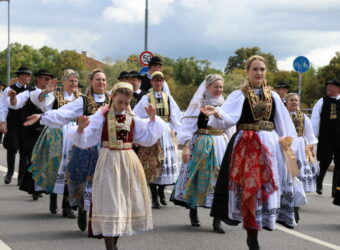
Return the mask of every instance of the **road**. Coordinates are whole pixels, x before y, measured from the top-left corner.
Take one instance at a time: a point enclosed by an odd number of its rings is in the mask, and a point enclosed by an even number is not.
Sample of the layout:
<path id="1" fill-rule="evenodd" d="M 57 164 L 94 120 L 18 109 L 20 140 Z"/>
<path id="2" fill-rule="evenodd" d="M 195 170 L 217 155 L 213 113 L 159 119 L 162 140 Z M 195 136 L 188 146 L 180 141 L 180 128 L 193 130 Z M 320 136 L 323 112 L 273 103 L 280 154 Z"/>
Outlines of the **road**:
<path id="1" fill-rule="evenodd" d="M 50 214 L 48 210 L 49 197 L 45 196 L 34 202 L 31 197 L 25 193 L 18 190 L 15 178 L 10 185 L 3 184 L 3 178 L 5 174 L 5 151 L 0 144 L 0 250 L 44 250 L 48 249 L 59 250 L 80 250 L 105 249 L 103 240 L 92 239 L 86 238 L 86 233 L 78 230 L 76 219 L 67 219 L 62 217 L 60 212 L 55 215 Z M 209 209 L 198 208 L 201 224 L 201 228 L 192 228 L 189 223 L 188 210 L 170 204 L 158 210 L 153 210 L 154 230 L 129 237 L 122 237 L 119 241 L 119 249 L 124 250 L 172 250 L 211 249 L 222 250 L 247 249 L 245 241 L 246 233 L 241 226 L 231 227 L 223 224 L 226 234 L 217 234 L 212 231 L 212 220 L 209 216 Z M 261 249 L 266 250 L 309 249 L 307 250 L 340 249 L 340 207 L 332 205 L 330 184 L 332 172 L 328 172 L 325 178 L 324 195 L 308 194 L 308 205 L 300 208 L 300 224 L 293 230 L 286 229 L 278 225 L 277 230 L 270 232 L 264 231 L 259 234 Z M 167 196 L 172 189 L 168 188 Z M 61 206 L 61 196 L 58 201 Z"/>

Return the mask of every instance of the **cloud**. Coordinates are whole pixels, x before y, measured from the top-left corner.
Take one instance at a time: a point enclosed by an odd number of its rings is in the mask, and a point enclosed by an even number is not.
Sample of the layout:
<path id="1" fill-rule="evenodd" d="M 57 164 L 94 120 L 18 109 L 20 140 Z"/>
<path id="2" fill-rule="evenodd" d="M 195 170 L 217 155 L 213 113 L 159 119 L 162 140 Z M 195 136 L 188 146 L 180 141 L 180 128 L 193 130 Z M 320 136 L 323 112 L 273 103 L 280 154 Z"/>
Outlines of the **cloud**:
<path id="1" fill-rule="evenodd" d="M 106 8 L 102 13 L 103 18 L 106 20 L 115 21 L 119 23 L 139 23 L 144 22 L 145 16 L 145 1 L 137 0 L 122 1 L 120 0 L 112 0 L 112 5 Z M 148 8 L 150 11 L 149 18 L 150 24 L 154 24 L 157 25 L 161 23 L 162 19 L 167 17 L 171 15 L 172 11 L 173 11 L 172 4 L 175 0 L 150 0 Z"/>

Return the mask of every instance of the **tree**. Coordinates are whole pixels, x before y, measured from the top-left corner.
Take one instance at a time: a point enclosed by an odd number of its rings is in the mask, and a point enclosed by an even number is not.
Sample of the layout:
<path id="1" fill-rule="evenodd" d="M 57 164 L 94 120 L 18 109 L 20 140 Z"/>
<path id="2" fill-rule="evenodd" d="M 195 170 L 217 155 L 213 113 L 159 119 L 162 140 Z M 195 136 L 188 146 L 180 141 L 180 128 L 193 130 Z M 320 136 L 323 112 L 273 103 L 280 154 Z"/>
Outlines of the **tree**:
<path id="1" fill-rule="evenodd" d="M 235 51 L 236 56 L 231 56 L 228 58 L 227 65 L 224 70 L 226 74 L 230 73 L 232 70 L 236 68 L 241 69 L 245 69 L 246 65 L 246 62 L 248 58 L 254 55 L 258 55 L 262 56 L 266 59 L 267 63 L 268 71 L 270 71 L 274 72 L 278 71 L 277 64 L 275 57 L 270 53 L 263 53 L 259 47 L 252 47 L 250 48 L 241 48 Z"/>

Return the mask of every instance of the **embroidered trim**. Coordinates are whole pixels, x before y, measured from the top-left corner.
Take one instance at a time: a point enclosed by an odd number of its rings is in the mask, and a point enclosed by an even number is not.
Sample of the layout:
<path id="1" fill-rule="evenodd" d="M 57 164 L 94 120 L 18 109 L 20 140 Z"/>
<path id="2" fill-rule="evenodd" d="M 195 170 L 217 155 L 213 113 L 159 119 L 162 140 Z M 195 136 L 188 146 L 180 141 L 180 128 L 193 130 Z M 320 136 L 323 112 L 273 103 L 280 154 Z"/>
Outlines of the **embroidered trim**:
<path id="1" fill-rule="evenodd" d="M 94 98 L 92 88 L 89 88 L 88 92 L 86 93 L 87 103 L 87 110 L 88 114 L 93 114 L 102 106 L 109 103 L 109 101 L 110 101 L 107 93 L 105 93 L 105 102 L 101 103 L 97 103 Z"/>
<path id="2" fill-rule="evenodd" d="M 59 108 L 70 102 L 73 102 L 71 101 L 65 100 L 64 95 L 64 90 L 62 87 L 62 89 L 58 91 L 54 91 L 54 94 L 58 104 L 58 108 Z M 75 95 L 76 99 L 80 97 L 81 95 L 82 97 L 82 93 L 77 91 L 74 91 L 73 94 Z"/>
<path id="3" fill-rule="evenodd" d="M 256 93 L 255 93 L 253 89 L 250 85 L 249 81 L 248 81 L 245 86 L 241 88 L 241 90 L 247 99 L 248 99 L 252 114 L 255 120 L 263 120 L 261 119 L 268 120 L 270 119 L 272 108 L 272 98 L 271 89 L 267 84 L 265 81 L 262 85 L 263 97 L 261 101 L 259 97 Z"/>
<path id="4" fill-rule="evenodd" d="M 147 94 L 148 96 L 149 101 L 156 109 L 156 114 L 162 118 L 163 120 L 168 122 L 170 119 L 170 114 L 169 101 L 168 103 L 169 98 L 167 94 L 161 91 L 162 95 L 161 103 L 157 103 L 156 100 L 155 95 L 153 90 L 151 88 L 151 91 Z"/>
<path id="5" fill-rule="evenodd" d="M 296 114 L 291 113 L 291 117 L 296 129 L 298 136 L 300 137 L 304 135 L 304 113 L 300 111 L 297 111 Z"/>

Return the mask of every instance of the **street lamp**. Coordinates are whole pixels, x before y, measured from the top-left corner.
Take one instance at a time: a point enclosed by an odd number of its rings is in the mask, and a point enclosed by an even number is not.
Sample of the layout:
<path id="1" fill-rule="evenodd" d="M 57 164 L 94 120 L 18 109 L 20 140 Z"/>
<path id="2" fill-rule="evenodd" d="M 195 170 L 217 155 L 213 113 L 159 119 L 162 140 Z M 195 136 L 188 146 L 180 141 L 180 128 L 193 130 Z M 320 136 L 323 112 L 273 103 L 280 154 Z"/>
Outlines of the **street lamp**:
<path id="1" fill-rule="evenodd" d="M 11 60 L 10 55 L 10 0 L 4 0 L 0 0 L 0 2 L 4 1 L 5 2 L 7 1 L 8 3 L 8 46 L 7 50 L 8 48 L 8 53 L 7 57 L 8 57 L 7 71 L 8 85 L 10 81 L 10 58 Z"/>

